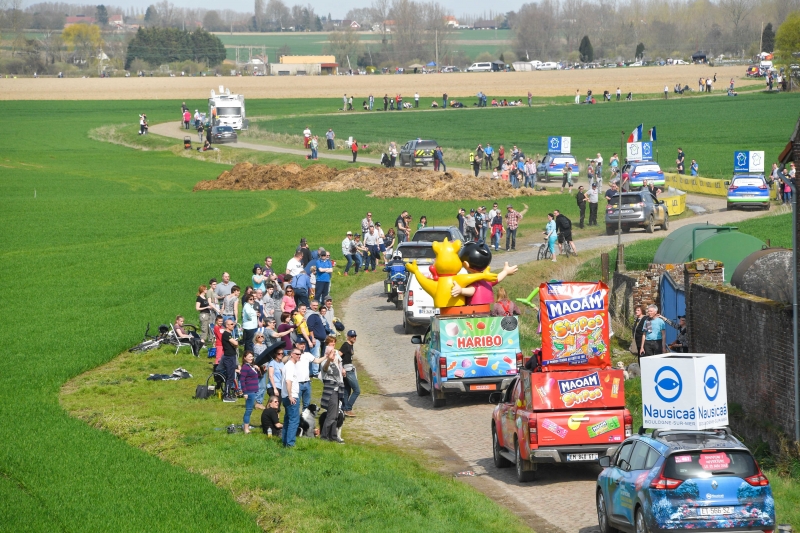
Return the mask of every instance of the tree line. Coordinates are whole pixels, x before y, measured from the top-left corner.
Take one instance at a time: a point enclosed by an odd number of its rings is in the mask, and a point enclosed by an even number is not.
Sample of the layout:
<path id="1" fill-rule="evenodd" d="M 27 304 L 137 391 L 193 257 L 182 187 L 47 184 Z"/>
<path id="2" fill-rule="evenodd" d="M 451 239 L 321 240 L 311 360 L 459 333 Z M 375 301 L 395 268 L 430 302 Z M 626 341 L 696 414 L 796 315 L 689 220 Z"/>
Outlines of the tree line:
<path id="1" fill-rule="evenodd" d="M 124 68 L 129 69 L 132 63 L 138 59 L 152 66 L 176 62 L 191 61 L 198 63 L 205 63 L 209 66 L 216 66 L 226 59 L 226 51 L 224 45 L 219 38 L 201 29 L 190 32 L 173 28 L 140 28 L 128 44 Z"/>

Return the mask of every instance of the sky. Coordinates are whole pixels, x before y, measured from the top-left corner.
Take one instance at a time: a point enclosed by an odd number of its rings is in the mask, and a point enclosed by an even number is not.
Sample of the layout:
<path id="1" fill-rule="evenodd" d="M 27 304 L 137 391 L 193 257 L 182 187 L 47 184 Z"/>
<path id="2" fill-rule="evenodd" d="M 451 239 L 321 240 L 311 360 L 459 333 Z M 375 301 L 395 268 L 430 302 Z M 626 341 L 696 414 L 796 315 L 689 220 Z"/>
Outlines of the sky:
<path id="1" fill-rule="evenodd" d="M 493 2 L 489 4 L 480 0 L 439 0 L 439 3 L 457 17 L 464 14 L 480 14 L 490 9 L 496 12 L 505 12 L 518 9 L 523 2 Z M 305 5 L 310 4 L 318 14 L 323 15 L 331 14 L 334 19 L 341 19 L 352 8 L 370 7 L 372 0 L 339 0 L 335 2 L 315 0 L 282 0 L 290 7 L 295 4 Z M 254 4 L 253 0 L 231 0 L 223 3 L 216 0 L 172 0 L 173 4 L 178 7 L 216 9 L 230 9 L 241 12 L 252 12 Z M 135 7 L 144 9 L 151 4 L 157 3 L 158 0 L 113 0 L 108 3 L 126 8 Z M 37 0 L 28 0 L 28 4 L 32 3 Z"/>

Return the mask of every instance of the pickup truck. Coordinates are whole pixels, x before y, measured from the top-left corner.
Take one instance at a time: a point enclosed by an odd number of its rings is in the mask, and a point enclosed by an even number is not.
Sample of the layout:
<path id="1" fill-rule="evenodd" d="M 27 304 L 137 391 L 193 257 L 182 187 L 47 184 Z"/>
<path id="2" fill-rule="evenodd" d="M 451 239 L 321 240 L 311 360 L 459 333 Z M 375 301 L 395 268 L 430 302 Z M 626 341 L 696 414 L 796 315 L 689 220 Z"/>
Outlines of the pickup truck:
<path id="1" fill-rule="evenodd" d="M 533 480 L 539 463 L 557 463 L 598 462 L 600 457 L 613 455 L 620 443 L 632 434 L 632 415 L 625 407 L 623 370 L 607 370 L 595 369 L 553 372 L 533 372 L 523 368 L 504 393 L 493 393 L 489 400 L 497 404 L 492 415 L 491 426 L 494 463 L 499 469 L 515 465 L 518 482 Z"/>
<path id="2" fill-rule="evenodd" d="M 436 315 L 432 317 L 430 327 L 423 336 L 412 336 L 411 343 L 418 345 L 414 355 L 414 366 L 417 395 L 422 396 L 430 395 L 433 407 L 443 407 L 446 403 L 446 393 L 482 393 L 506 390 L 515 379 L 523 361 L 519 340 L 519 319 L 513 316 L 492 317 L 485 314 L 448 316 Z"/>

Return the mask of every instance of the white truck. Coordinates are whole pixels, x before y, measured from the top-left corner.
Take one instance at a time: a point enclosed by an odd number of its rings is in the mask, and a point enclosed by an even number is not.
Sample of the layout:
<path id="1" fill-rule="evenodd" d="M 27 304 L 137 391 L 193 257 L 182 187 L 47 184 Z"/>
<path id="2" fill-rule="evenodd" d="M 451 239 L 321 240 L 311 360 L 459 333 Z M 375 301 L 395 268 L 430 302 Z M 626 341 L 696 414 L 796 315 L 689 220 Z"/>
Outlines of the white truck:
<path id="1" fill-rule="evenodd" d="M 229 89 L 219 86 L 219 94 L 216 94 L 214 90 L 211 90 L 211 96 L 208 101 L 208 117 L 217 117 L 212 126 L 230 126 L 235 130 L 247 129 L 248 124 L 245 113 L 245 99 L 243 95 L 235 94 L 231 94 Z"/>

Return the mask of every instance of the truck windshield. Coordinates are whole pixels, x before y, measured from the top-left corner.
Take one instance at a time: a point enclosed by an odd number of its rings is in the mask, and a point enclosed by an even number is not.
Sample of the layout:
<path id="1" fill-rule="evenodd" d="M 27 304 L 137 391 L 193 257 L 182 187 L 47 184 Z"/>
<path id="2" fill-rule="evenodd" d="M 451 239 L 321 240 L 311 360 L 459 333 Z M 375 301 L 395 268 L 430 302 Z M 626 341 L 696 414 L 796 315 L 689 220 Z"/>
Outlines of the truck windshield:
<path id="1" fill-rule="evenodd" d="M 241 115 L 241 107 L 217 107 L 217 116 L 237 116 Z"/>

